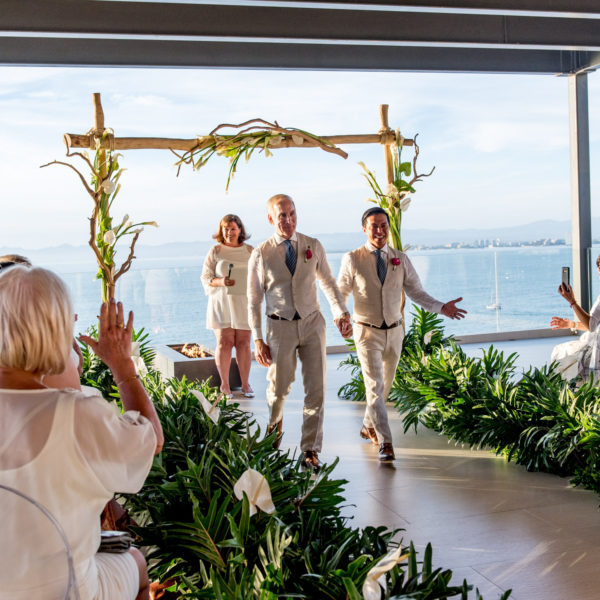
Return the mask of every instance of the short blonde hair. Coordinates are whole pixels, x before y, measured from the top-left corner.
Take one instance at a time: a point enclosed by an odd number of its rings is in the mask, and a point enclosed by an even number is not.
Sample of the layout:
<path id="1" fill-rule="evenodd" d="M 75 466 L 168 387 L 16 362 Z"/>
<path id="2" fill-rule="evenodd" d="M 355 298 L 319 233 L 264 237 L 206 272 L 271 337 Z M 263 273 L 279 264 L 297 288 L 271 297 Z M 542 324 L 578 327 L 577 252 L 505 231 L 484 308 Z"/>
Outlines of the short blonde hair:
<path id="1" fill-rule="evenodd" d="M 293 200 L 289 195 L 283 194 L 276 194 L 270 198 L 267 202 L 267 212 L 272 215 L 273 208 L 276 204 L 280 202 L 285 200 L 289 200 L 295 207 L 295 204 Z"/>
<path id="2" fill-rule="evenodd" d="M 30 268 L 16 265 L 0 275 L 0 367 L 19 369 L 32 373 L 57 374 L 63 373 L 72 344 L 74 319 L 71 300 L 67 287 L 59 277 L 50 271 L 42 268 Z"/>

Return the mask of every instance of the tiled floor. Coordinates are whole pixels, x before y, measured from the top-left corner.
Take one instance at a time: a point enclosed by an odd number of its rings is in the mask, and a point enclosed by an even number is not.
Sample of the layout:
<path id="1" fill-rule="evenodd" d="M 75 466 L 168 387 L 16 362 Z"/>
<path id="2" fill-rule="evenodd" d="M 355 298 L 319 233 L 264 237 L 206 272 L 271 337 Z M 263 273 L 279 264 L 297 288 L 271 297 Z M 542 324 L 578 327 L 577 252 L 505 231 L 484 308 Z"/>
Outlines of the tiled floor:
<path id="1" fill-rule="evenodd" d="M 421 428 L 404 434 L 400 415 L 390 406 L 389 411 L 397 460 L 391 464 L 379 464 L 375 447 L 361 440 L 358 435 L 365 405 L 341 400 L 337 396 L 337 389 L 349 379 L 348 371 L 336 370 L 342 355 L 329 355 L 328 360 L 328 378 L 322 459 L 329 462 L 339 457 L 340 461 L 334 473 L 346 481 L 347 514 L 356 526 L 383 524 L 390 528 L 402 528 L 400 535 L 406 543 L 412 539 L 420 552 L 431 541 L 435 566 L 452 569 L 459 584 L 464 577 L 478 588 L 486 600 L 496 599 L 502 591 L 512 587 L 514 600 L 597 600 L 600 596 L 600 528 L 599 497 L 591 492 L 570 488 L 568 480 L 542 473 L 531 473 L 488 452 L 460 447 L 431 431 Z M 302 406 L 302 387 L 299 372 L 285 407 L 283 448 L 298 449 Z M 519 366 L 540 365 L 548 360 L 551 349 L 560 339 L 495 343 L 495 347 L 520 354 Z M 261 426 L 267 423 L 265 370 L 253 363 L 251 379 L 257 398 L 242 401 L 243 406 L 253 412 Z M 464 348 L 471 355 L 477 355 L 482 344 Z"/>

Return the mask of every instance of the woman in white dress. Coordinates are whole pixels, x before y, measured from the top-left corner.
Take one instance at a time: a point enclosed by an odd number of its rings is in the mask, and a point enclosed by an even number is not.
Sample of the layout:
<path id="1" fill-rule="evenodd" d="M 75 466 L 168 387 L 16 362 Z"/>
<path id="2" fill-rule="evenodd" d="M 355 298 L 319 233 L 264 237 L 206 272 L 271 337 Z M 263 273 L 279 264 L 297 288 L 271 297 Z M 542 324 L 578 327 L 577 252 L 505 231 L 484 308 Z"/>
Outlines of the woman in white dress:
<path id="1" fill-rule="evenodd" d="M 574 378 L 587 379 L 592 375 L 596 380 L 600 379 L 600 295 L 596 300 L 589 314 L 580 307 L 576 301 L 571 286 L 565 287 L 562 283 L 558 289 L 559 294 L 568 301 L 578 320 L 564 319 L 556 316 L 551 319 L 551 328 L 556 329 L 571 329 L 585 332 L 576 340 L 557 345 L 553 350 L 551 360 L 558 363 L 558 369 L 564 379 L 570 380 Z M 596 264 L 600 276 L 600 256 L 597 256 Z"/>
<path id="2" fill-rule="evenodd" d="M 207 253 L 202 272 L 202 282 L 208 298 L 207 317 L 207 328 L 213 329 L 217 342 L 215 361 L 221 380 L 220 390 L 228 398 L 232 398 L 229 376 L 232 353 L 234 346 L 242 385 L 242 392 L 245 397 L 253 397 L 254 393 L 249 383 L 249 375 L 251 360 L 250 338 L 251 332 L 248 320 L 248 304 L 246 292 L 249 257 L 253 247 L 244 243 L 248 236 L 241 220 L 237 215 L 227 214 L 220 221 L 217 233 L 213 237 L 219 242 Z"/>
<path id="3" fill-rule="evenodd" d="M 91 388 L 83 391 L 48 387 L 46 375 L 63 373 L 72 345 L 74 317 L 67 288 L 58 276 L 44 269 L 15 266 L 0 274 L 0 462 L 0 500 L 3 517 L 0 521 L 0 600 L 58 600 L 74 597 L 75 585 L 81 600 L 148 600 L 149 585 L 144 556 L 135 548 L 121 554 L 100 553 L 100 513 L 115 492 L 134 493 L 140 489 L 163 442 L 162 429 L 155 410 L 138 377 L 131 359 L 132 312 L 125 323 L 122 304 L 113 301 L 101 306 L 98 341 L 82 337 L 111 370 L 125 411 L 123 415 Z M 45 507 L 64 530 L 64 541 L 40 507 Z M 68 572 L 68 555 L 72 560 L 73 570 Z"/>

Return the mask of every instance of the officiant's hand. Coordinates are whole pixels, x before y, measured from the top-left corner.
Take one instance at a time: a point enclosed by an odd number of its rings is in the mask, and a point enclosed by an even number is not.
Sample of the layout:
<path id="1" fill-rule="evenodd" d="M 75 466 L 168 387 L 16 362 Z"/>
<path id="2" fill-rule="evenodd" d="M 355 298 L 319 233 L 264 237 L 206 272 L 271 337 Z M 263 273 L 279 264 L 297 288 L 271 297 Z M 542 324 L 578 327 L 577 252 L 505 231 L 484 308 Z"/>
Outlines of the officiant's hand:
<path id="1" fill-rule="evenodd" d="M 234 285 L 235 285 L 235 280 L 228 277 L 224 277 L 223 280 L 223 285 L 226 287 L 230 287 Z"/>
<path id="2" fill-rule="evenodd" d="M 269 346 L 262 340 L 258 339 L 259 340 L 255 340 L 255 356 L 258 363 L 262 366 L 267 367 L 271 364 L 272 360 Z"/>

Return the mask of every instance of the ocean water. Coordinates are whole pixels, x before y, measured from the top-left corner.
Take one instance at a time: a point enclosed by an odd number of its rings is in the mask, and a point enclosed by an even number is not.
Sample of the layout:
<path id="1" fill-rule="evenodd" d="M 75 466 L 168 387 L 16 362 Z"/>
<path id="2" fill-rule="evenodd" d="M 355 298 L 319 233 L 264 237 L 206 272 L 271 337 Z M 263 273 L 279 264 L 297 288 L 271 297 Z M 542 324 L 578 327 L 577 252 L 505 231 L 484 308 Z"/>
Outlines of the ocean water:
<path id="1" fill-rule="evenodd" d="M 467 317 L 460 321 L 444 320 L 446 333 L 463 334 L 547 328 L 553 315 L 569 317 L 573 314 L 568 305 L 557 293 L 562 266 L 571 266 L 571 248 L 565 246 L 410 251 L 409 255 L 427 291 L 442 302 L 463 296 L 462 306 L 468 311 Z M 214 347 L 214 333 L 206 328 L 206 300 L 200 280 L 203 256 L 135 260 L 132 269 L 118 281 L 117 296 L 124 304 L 126 309 L 135 311 L 135 328 L 143 327 L 149 332 L 153 343 L 162 344 L 195 342 Z M 100 284 L 90 263 L 70 263 L 66 255 L 63 261 L 54 259 L 51 265 L 44 265 L 42 259 L 35 262 L 53 269 L 65 279 L 71 291 L 78 316 L 77 330 L 83 331 L 97 319 L 100 301 Z M 333 319 L 324 295 L 320 292 L 320 301 L 328 326 L 328 346 L 344 343 L 333 323 Z M 327 254 L 332 271 L 337 277 L 343 252 L 333 252 Z M 495 253 L 497 257 L 498 298 L 501 310 L 490 310 L 485 307 L 496 302 L 494 257 Z M 594 298 L 598 292 L 598 280 L 594 275 Z M 407 320 L 410 320 L 411 304 L 407 303 Z M 598 248 L 592 254 L 595 261 Z"/>

